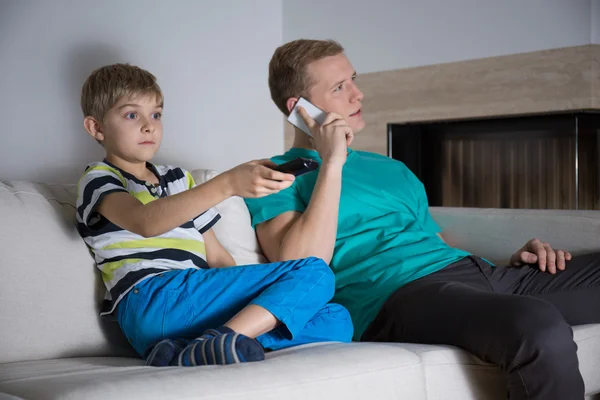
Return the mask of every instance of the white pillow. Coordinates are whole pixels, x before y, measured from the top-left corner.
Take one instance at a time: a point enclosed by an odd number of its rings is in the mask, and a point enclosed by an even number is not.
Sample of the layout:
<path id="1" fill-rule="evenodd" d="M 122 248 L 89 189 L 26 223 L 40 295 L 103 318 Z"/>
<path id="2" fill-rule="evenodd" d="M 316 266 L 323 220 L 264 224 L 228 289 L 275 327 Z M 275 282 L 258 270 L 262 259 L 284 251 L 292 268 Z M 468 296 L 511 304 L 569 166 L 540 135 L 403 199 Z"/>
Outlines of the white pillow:
<path id="1" fill-rule="evenodd" d="M 240 197 L 234 196 L 220 203 L 215 207 L 221 215 L 221 218 L 212 228 L 218 240 L 223 246 L 232 256 L 238 265 L 258 264 L 267 262 L 258 242 L 255 231 L 251 225 L 251 217 L 244 200 Z M 196 185 L 206 182 L 219 174 L 215 170 L 198 169 L 191 172 Z"/>

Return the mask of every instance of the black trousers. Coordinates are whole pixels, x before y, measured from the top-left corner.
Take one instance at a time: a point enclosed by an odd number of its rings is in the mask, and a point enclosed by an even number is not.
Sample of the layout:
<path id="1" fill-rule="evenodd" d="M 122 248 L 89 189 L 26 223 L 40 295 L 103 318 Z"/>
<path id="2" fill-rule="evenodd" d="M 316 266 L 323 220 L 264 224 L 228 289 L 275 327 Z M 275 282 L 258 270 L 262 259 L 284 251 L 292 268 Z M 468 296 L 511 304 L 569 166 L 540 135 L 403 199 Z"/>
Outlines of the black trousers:
<path id="1" fill-rule="evenodd" d="M 483 360 L 497 365 L 507 373 L 509 399 L 566 400 L 584 398 L 584 384 L 579 370 L 575 344 L 571 325 L 594 323 L 600 323 L 600 253 L 575 257 L 566 263 L 566 269 L 553 275 L 539 270 L 537 266 L 511 267 L 493 267 L 480 258 L 468 257 L 441 270 L 404 286 L 391 295 L 362 337 L 363 341 L 405 342 L 454 345 L 465 349 Z"/>

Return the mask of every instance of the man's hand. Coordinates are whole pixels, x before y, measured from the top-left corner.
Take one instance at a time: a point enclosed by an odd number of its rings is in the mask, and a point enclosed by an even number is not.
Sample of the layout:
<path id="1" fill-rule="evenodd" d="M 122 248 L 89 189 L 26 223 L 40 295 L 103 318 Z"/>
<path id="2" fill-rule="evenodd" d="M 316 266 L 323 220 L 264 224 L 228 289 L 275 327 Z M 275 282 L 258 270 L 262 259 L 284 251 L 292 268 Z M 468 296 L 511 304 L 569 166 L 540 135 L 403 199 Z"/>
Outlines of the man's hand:
<path id="1" fill-rule="evenodd" d="M 341 115 L 334 113 L 329 113 L 321 126 L 310 117 L 304 108 L 298 107 L 298 113 L 311 131 L 316 149 L 324 163 L 329 164 L 329 163 L 341 165 L 345 163 L 347 155 L 347 148 L 352 142 L 354 137 L 352 129 Z"/>
<path id="2" fill-rule="evenodd" d="M 252 198 L 258 198 L 273 194 L 285 189 L 292 185 L 295 179 L 294 175 L 277 171 L 272 168 L 278 166 L 270 160 L 255 160 L 238 166 L 221 174 L 226 181 L 227 193 L 230 196 L 236 195 L 241 197 Z"/>
<path id="3" fill-rule="evenodd" d="M 562 250 L 555 251 L 548 243 L 542 242 L 538 239 L 532 239 L 512 256 L 509 263 L 514 266 L 521 266 L 527 264 L 538 264 L 539 269 L 543 272 L 547 271 L 552 274 L 555 274 L 557 270 L 564 270 L 566 265 L 566 261 L 571 260 L 572 256 L 569 252 Z"/>

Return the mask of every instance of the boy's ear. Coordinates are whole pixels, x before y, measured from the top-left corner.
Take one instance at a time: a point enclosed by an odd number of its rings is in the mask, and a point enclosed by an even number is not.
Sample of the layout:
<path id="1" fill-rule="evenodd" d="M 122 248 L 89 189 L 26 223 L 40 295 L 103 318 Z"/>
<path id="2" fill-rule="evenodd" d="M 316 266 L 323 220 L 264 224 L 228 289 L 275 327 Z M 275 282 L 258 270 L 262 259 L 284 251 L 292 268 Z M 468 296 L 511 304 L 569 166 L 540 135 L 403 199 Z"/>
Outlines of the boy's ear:
<path id="1" fill-rule="evenodd" d="M 91 136 L 96 140 L 100 142 L 104 141 L 104 136 L 101 125 L 95 118 L 91 116 L 84 117 L 84 127 L 90 136 Z"/>
<path id="2" fill-rule="evenodd" d="M 299 99 L 295 97 L 290 97 L 286 102 L 286 107 L 288 111 L 288 115 L 292 111 Z"/>

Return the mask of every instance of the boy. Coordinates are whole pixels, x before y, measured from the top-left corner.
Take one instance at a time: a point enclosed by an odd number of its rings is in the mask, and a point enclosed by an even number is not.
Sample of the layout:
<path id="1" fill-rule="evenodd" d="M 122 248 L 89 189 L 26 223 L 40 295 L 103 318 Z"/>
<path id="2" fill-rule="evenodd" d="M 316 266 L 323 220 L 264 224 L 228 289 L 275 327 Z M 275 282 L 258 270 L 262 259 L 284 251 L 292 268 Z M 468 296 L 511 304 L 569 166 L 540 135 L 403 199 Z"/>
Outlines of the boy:
<path id="1" fill-rule="evenodd" d="M 140 356 L 146 358 L 146 364 L 156 366 L 176 365 L 183 366 L 237 363 L 264 359 L 264 349 L 274 350 L 315 341 L 349 341 L 353 333 L 348 311 L 336 304 L 325 304 L 334 294 L 334 275 L 323 261 L 315 258 L 246 267 L 229 267 L 236 264 L 231 256 L 220 244 L 211 229 L 221 216 L 212 207 L 230 196 L 259 197 L 277 192 L 291 185 L 294 177 L 269 169 L 273 164 L 267 161 L 253 161 L 236 167 L 197 187 L 190 173 L 180 168 L 154 165 L 149 162 L 159 149 L 162 137 L 161 119 L 163 96 L 154 76 L 145 70 L 127 64 L 115 64 L 96 69 L 83 85 L 81 101 L 86 131 L 105 148 L 106 157 L 103 161 L 89 164 L 78 184 L 77 216 L 79 232 L 93 253 L 108 291 L 106 306 L 101 315 L 116 315 L 121 329 Z"/>

